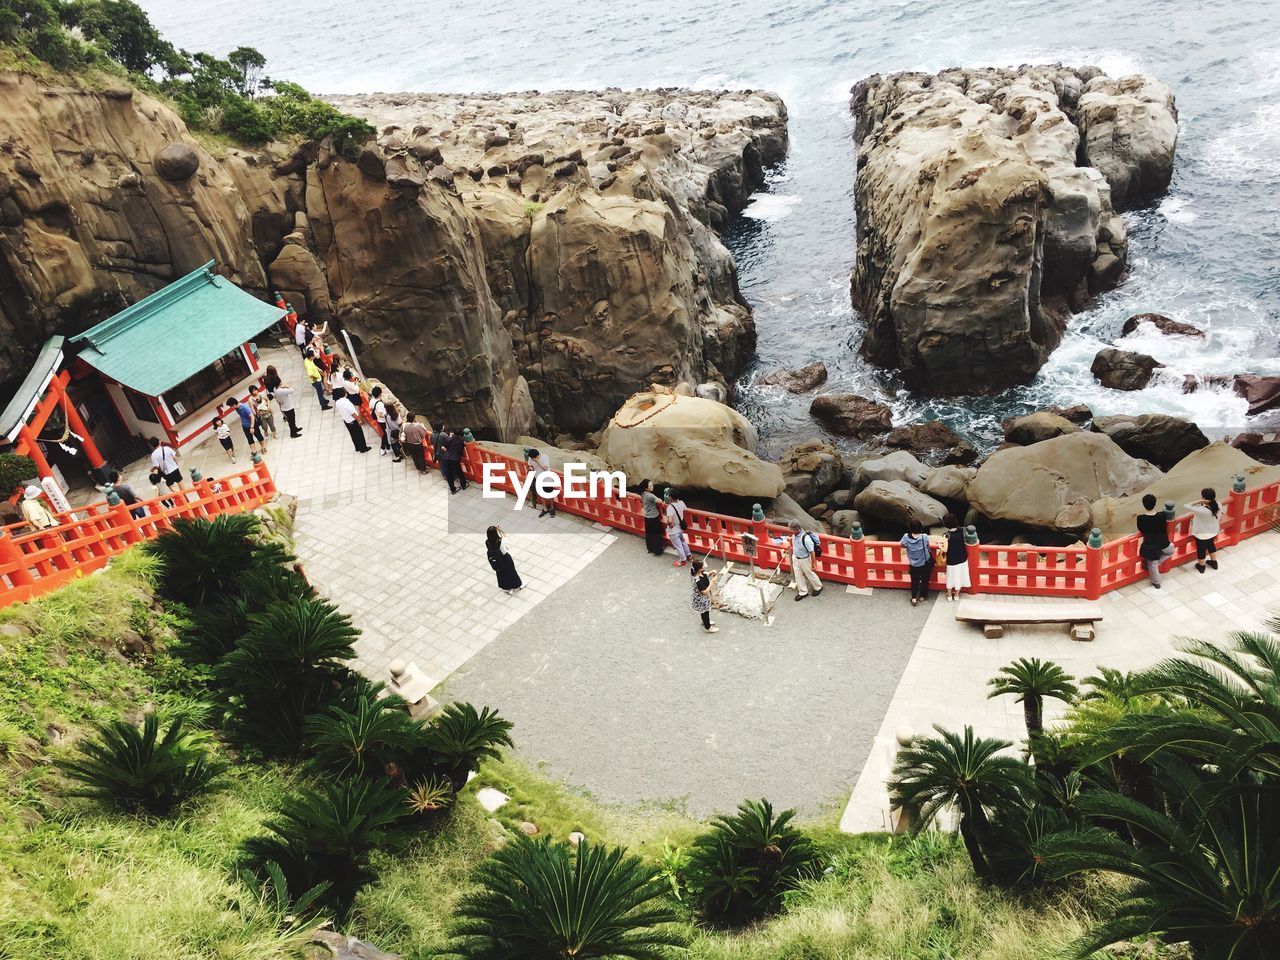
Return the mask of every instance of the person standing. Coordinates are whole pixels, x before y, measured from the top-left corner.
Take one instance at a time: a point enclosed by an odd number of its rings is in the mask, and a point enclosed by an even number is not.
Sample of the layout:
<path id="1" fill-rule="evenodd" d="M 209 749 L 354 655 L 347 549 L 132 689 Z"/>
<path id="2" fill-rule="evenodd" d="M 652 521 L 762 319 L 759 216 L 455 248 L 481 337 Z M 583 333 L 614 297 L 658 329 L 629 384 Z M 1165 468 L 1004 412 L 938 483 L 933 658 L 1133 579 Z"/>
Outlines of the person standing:
<path id="1" fill-rule="evenodd" d="M 294 439 L 301 435 L 302 431 L 298 429 L 296 422 L 296 403 L 295 392 L 287 383 L 279 382 L 275 389 L 275 400 L 279 407 L 282 416 L 289 429 L 289 436 Z"/>
<path id="2" fill-rule="evenodd" d="M 433 454 L 433 458 L 438 466 L 441 464 L 441 456 L 443 448 L 443 442 L 445 430 L 443 418 L 438 418 L 436 426 L 430 437 Z M 441 471 L 443 474 L 443 469 L 441 466 Z"/>
<path id="3" fill-rule="evenodd" d="M 231 463 L 236 463 L 236 459 L 231 429 L 222 417 L 215 417 L 213 423 L 215 434 L 221 446 L 228 456 Z"/>
<path id="4" fill-rule="evenodd" d="M 271 406 L 270 395 L 264 391 L 260 391 L 257 387 L 251 387 L 250 391 L 252 403 L 259 422 L 259 429 L 262 433 L 262 453 L 266 452 L 265 443 L 267 431 L 273 439 L 277 439 L 278 435 L 275 428 L 274 412 Z"/>
<path id="5" fill-rule="evenodd" d="M 942 518 L 947 530 L 945 541 L 945 582 L 948 602 L 958 599 L 961 592 L 971 586 L 971 580 L 968 559 L 968 553 L 964 532 L 954 514 L 948 513 Z"/>
<path id="6" fill-rule="evenodd" d="M 182 482 L 183 476 L 179 468 L 177 451 L 171 446 L 154 437 L 151 440 L 152 451 L 150 462 L 153 468 L 157 472 L 166 488 L 166 492 L 170 492 Z"/>
<path id="7" fill-rule="evenodd" d="M 305 353 L 310 337 L 310 333 L 306 321 L 300 318 L 296 323 L 294 330 L 294 335 L 295 343 L 300 352 Z"/>
<path id="8" fill-rule="evenodd" d="M 1173 554 L 1173 549 L 1168 536 L 1168 516 L 1163 510 L 1156 511 L 1157 497 L 1151 494 L 1145 494 L 1141 500 L 1145 512 L 1136 516 L 1136 526 L 1142 538 L 1139 548 L 1139 553 L 1145 563 L 1151 584 L 1156 589 L 1162 589 L 1162 574 L 1160 568 L 1162 562 Z"/>
<path id="9" fill-rule="evenodd" d="M 346 382 L 341 367 L 335 362 L 329 375 L 329 380 L 330 388 L 334 403 L 342 396 L 347 395 Z M 358 394 L 353 398 L 353 402 L 358 399 Z"/>
<path id="10" fill-rule="evenodd" d="M 384 405 L 384 415 L 383 422 L 385 439 L 390 445 L 394 463 L 399 463 L 403 461 L 403 451 L 401 446 L 402 428 L 402 423 L 397 405 L 391 401 Z"/>
<path id="11" fill-rule="evenodd" d="M 110 487 L 121 499 L 126 506 L 131 508 L 130 513 L 134 519 L 140 519 L 146 516 L 146 509 L 130 484 L 122 481 L 118 470 L 112 469 L 107 477 Z"/>
<path id="12" fill-rule="evenodd" d="M 304 359 L 304 370 L 310 383 L 314 389 L 322 411 L 330 409 L 331 405 L 326 398 L 324 376 L 313 358 L 308 357 Z"/>
<path id="13" fill-rule="evenodd" d="M 915 606 L 928 600 L 929 582 L 934 565 L 933 553 L 928 539 L 924 534 L 922 524 L 917 520 L 912 520 L 908 527 L 908 532 L 899 540 L 907 556 L 911 586 L 911 605 Z"/>
<path id="14" fill-rule="evenodd" d="M 459 489 L 466 491 L 467 481 L 461 467 L 464 445 L 463 437 L 451 427 L 443 427 L 442 432 L 439 457 L 440 468 L 448 484 L 451 494 L 456 494 Z"/>
<path id="15" fill-rule="evenodd" d="M 355 450 L 359 453 L 369 452 L 371 448 L 367 445 L 356 407 L 349 396 L 344 393 L 335 405 L 336 410 L 351 438 Z"/>
<path id="16" fill-rule="evenodd" d="M 40 487 L 33 484 L 26 487 L 20 509 L 23 518 L 34 530 L 42 530 L 51 528 L 57 525 L 56 520 L 45 506 L 42 497 L 42 491 Z"/>
<path id="17" fill-rule="evenodd" d="M 666 534 L 677 554 L 677 559 L 673 562 L 673 566 L 680 567 L 688 563 L 692 557 L 685 531 L 687 527 L 685 519 L 687 507 L 676 489 L 668 488 L 665 493 L 665 506 L 664 513 Z"/>
<path id="18" fill-rule="evenodd" d="M 691 572 L 692 593 L 691 604 L 694 611 L 699 613 L 704 631 L 708 633 L 718 632 L 718 626 L 710 619 L 711 601 L 711 588 L 716 574 L 705 572 L 705 562 L 701 559 L 696 559 L 692 561 Z"/>
<path id="19" fill-rule="evenodd" d="M 815 597 L 821 593 L 823 588 L 820 579 L 814 571 L 812 565 L 813 556 L 820 555 L 820 542 L 816 535 L 802 527 L 798 521 L 793 520 L 788 522 L 792 571 L 795 581 L 797 594 L 794 599 L 798 602 L 806 598 L 811 590 Z M 776 543 L 788 543 L 788 538 L 771 538 Z"/>
<path id="20" fill-rule="evenodd" d="M 414 412 L 408 412 L 406 416 L 402 434 L 403 449 L 407 451 L 415 467 L 419 473 L 426 473 L 427 469 L 425 457 L 424 443 L 428 436 L 427 428 L 417 422 Z"/>
<path id="21" fill-rule="evenodd" d="M 234 396 L 229 396 L 226 401 L 226 406 L 236 410 L 244 434 L 249 448 L 250 455 L 254 454 L 258 441 L 258 437 L 261 432 L 261 428 L 257 421 L 257 415 L 251 403 L 247 400 L 243 402 L 238 401 Z"/>
<path id="22" fill-rule="evenodd" d="M 544 454 L 537 448 L 527 448 L 525 458 L 529 474 L 533 479 L 533 489 L 537 499 L 537 480 L 539 475 L 553 472 L 549 462 Z M 556 497 L 546 497 L 541 499 L 541 509 L 539 513 L 539 519 L 548 515 L 555 517 L 557 506 Z"/>
<path id="23" fill-rule="evenodd" d="M 1205 573 L 1206 557 L 1208 566 L 1215 570 L 1220 569 L 1216 557 L 1216 537 L 1220 531 L 1220 516 L 1221 508 L 1216 498 L 1216 491 L 1212 488 L 1204 488 L 1201 492 L 1201 498 L 1186 505 L 1192 516 L 1190 532 L 1196 543 L 1196 569 L 1201 575 Z"/>
<path id="24" fill-rule="evenodd" d="M 263 379 L 264 386 L 268 397 L 273 399 L 275 391 L 280 385 L 282 380 L 277 369 L 274 365 L 267 365 Z"/>
<path id="25" fill-rule="evenodd" d="M 643 478 L 638 489 L 641 499 L 646 545 L 647 551 L 656 556 L 662 555 L 665 550 L 664 526 L 661 517 L 661 510 L 659 498 L 653 493 L 651 481 Z"/>
<path id="26" fill-rule="evenodd" d="M 516 570 L 513 559 L 505 547 L 501 530 L 496 525 L 487 528 L 486 544 L 487 558 L 490 566 L 495 571 L 498 587 L 512 596 L 523 587 L 523 583 Z"/>
<path id="27" fill-rule="evenodd" d="M 386 422 L 386 413 L 387 407 L 382 398 L 383 391 L 381 386 L 374 386 L 370 394 L 370 410 L 380 435 L 380 456 L 385 456 L 392 450 Z"/>

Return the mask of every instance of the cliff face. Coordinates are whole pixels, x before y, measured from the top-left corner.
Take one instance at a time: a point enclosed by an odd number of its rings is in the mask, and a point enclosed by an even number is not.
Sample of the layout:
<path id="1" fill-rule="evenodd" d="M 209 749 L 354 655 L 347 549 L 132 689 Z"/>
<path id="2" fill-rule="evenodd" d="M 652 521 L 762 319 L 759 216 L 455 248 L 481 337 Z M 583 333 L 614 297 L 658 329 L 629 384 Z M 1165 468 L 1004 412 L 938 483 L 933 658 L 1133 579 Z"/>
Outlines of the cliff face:
<path id="1" fill-rule="evenodd" d="M 871 76 L 854 87 L 851 105 L 858 148 L 856 191 L 858 246 L 852 285 L 854 302 L 868 323 L 862 352 L 877 363 L 901 369 L 908 387 L 935 394 L 982 393 L 1029 381 L 1059 343 L 1069 315 L 1121 281 L 1126 267 L 1127 243 L 1124 221 L 1116 212 L 1148 202 L 1168 188 L 1178 127 L 1172 93 L 1160 82 L 1136 76 L 1113 80 L 1092 67 L 1047 66 Z"/>
<path id="2" fill-rule="evenodd" d="M 734 264 L 712 230 L 760 185 L 763 167 L 786 153 L 785 110 L 771 95 L 660 93 L 406 98 L 420 130 L 388 130 L 353 163 L 314 143 L 213 156 L 192 139 L 172 110 L 139 92 L 52 88 L 20 75 L 0 78 L 0 382 L 18 377 L 48 334 L 77 332 L 212 258 L 229 278 L 259 294 L 278 288 L 306 315 L 333 321 L 352 335 L 366 371 L 384 378 L 408 404 L 495 438 L 516 438 L 539 425 L 582 434 L 597 429 L 626 396 L 652 382 L 732 378 L 753 348 L 754 327 L 737 291 Z M 343 107 L 382 120 L 383 98 L 370 98 L 368 111 L 338 100 Z M 668 113 L 679 136 L 660 130 Z"/>

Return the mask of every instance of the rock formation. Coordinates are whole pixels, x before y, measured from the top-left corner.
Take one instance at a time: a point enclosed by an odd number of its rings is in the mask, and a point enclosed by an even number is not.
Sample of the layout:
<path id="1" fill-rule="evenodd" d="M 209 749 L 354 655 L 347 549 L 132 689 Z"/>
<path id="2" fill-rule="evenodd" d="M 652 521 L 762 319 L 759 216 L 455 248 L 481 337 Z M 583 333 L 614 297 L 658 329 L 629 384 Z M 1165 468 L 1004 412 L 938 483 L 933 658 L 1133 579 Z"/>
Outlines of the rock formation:
<path id="1" fill-rule="evenodd" d="M 535 418 L 549 436 L 596 431 L 626 397 L 649 384 L 688 382 L 722 395 L 754 349 L 754 325 L 737 288 L 735 268 L 714 230 L 762 184 L 763 169 L 786 155 L 786 111 L 778 97 L 760 92 L 700 93 L 678 90 L 495 96 L 383 96 L 339 104 L 389 126 L 353 160 L 314 142 L 213 155 L 191 138 L 174 111 L 139 91 L 51 87 L 31 77 L 5 73 L 0 82 L 0 382 L 17 379 L 48 334 L 75 333 L 213 258 L 220 272 L 258 296 L 279 288 L 302 313 L 351 333 L 365 370 L 388 381 L 409 406 L 468 425 L 483 439 L 511 439 L 532 432 Z"/>
<path id="2" fill-rule="evenodd" d="M 1104 348 L 1096 354 L 1091 366 L 1091 371 L 1096 379 L 1106 388 L 1128 391 L 1143 390 L 1150 382 L 1156 370 L 1164 366 L 1149 355 L 1143 353 L 1112 348 Z"/>
<path id="3" fill-rule="evenodd" d="M 1069 314 L 1122 279 L 1128 239 L 1118 211 L 1148 201 L 1168 186 L 1176 137 L 1176 110 L 1168 87 L 1142 76 L 1112 80 L 1093 67 L 1040 66 L 1005 69 L 948 70 L 936 75 L 905 73 L 870 77 L 853 87 L 851 104 L 858 147 L 856 190 L 858 241 L 852 284 L 853 300 L 868 324 L 862 352 L 880 365 L 900 368 L 908 387 L 933 394 L 987 393 L 1030 380 L 1060 341 Z"/>
<path id="4" fill-rule="evenodd" d="M 780 386 L 792 393 L 806 393 L 827 382 L 828 371 L 823 361 L 816 361 L 803 367 L 792 369 L 777 369 L 759 377 L 758 384 Z"/>
<path id="5" fill-rule="evenodd" d="M 840 435 L 866 438 L 889 431 L 892 427 L 891 418 L 892 412 L 888 406 L 858 395 L 841 393 L 820 395 L 810 404 L 810 414 L 832 432 Z"/>
<path id="6" fill-rule="evenodd" d="M 1149 461 L 1164 470 L 1168 470 L 1196 451 L 1209 445 L 1210 441 L 1195 423 L 1185 419 L 1165 414 L 1147 414 L 1139 416 L 1106 416 L 1094 418 L 1090 429 L 1110 436 L 1128 455 Z"/>
<path id="7" fill-rule="evenodd" d="M 755 334 L 750 312 L 738 290 L 735 266 L 715 231 L 763 182 L 763 169 L 786 156 L 785 108 L 775 95 L 754 91 L 707 93 L 673 90 L 623 92 L 612 89 L 597 93 L 568 92 L 468 96 L 396 94 L 329 98 L 341 110 L 365 117 L 384 131 L 377 146 L 402 175 L 449 185 L 476 220 L 492 297 L 515 341 L 517 359 L 542 425 L 581 436 L 596 429 L 633 393 L 651 384 L 719 382 L 726 390 L 754 351 Z"/>
<path id="8" fill-rule="evenodd" d="M 1020 417 L 1010 418 L 1002 423 L 1007 443 L 1024 446 L 1040 442 L 1058 436 L 1079 432 L 1081 427 L 1062 416 L 1044 411 L 1038 412 Z"/>
<path id="9" fill-rule="evenodd" d="M 1139 332 L 1144 325 L 1153 327 L 1162 334 L 1172 336 L 1184 336 L 1205 338 L 1204 331 L 1190 324 L 1175 320 L 1162 314 L 1149 312 L 1130 316 L 1123 325 L 1121 331 L 1121 338 Z"/>

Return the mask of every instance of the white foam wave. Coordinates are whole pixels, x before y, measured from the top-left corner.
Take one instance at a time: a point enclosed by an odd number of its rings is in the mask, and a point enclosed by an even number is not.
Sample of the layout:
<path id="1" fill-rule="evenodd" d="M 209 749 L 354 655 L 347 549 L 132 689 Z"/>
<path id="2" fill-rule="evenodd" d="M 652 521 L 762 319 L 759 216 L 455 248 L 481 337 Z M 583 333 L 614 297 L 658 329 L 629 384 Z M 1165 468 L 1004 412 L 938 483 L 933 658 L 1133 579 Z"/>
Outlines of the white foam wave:
<path id="1" fill-rule="evenodd" d="M 1250 120 L 1232 127 L 1212 140 L 1205 149 L 1205 160 L 1211 174 L 1223 180 L 1251 179 L 1260 177 L 1280 178 L 1280 104 L 1271 103 L 1259 108 Z"/>
<path id="2" fill-rule="evenodd" d="M 1189 202 L 1183 198 L 1171 196 L 1164 199 L 1158 207 L 1158 211 L 1167 221 L 1183 224 L 1194 222 L 1197 218 L 1197 214 L 1191 210 Z"/>
<path id="3" fill-rule="evenodd" d="M 774 222 L 783 218 L 790 212 L 793 207 L 801 202 L 802 198 L 798 196 L 767 193 L 754 193 L 749 199 L 749 204 L 743 211 L 743 216 L 768 222 Z"/>

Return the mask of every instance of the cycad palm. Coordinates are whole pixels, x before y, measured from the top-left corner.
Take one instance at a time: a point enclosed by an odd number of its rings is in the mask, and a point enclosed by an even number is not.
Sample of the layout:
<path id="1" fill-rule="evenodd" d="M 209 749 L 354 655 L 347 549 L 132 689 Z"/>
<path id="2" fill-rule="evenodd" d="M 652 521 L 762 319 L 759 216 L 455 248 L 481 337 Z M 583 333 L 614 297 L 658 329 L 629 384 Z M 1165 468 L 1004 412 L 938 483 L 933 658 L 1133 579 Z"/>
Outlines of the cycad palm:
<path id="1" fill-rule="evenodd" d="M 983 846 L 990 838 L 990 814 L 1014 807 L 1032 786 L 1030 768 L 1018 758 L 1000 752 L 1013 744 L 1007 741 L 975 737 L 972 727 L 966 726 L 962 735 L 934 726 L 939 736 L 923 740 L 899 752 L 890 786 L 894 808 L 910 807 L 919 811 L 914 826 L 917 831 L 932 822 L 942 810 L 955 805 L 960 814 L 960 831 L 976 874 L 987 877 L 990 872 Z"/>
<path id="2" fill-rule="evenodd" d="M 1078 693 L 1072 678 L 1055 663 L 1043 661 L 1037 658 L 1021 658 L 1000 669 L 997 676 L 988 681 L 989 690 L 988 699 L 1006 695 L 1014 695 L 1024 705 L 1024 717 L 1030 742 L 1043 734 L 1043 705 L 1046 697 L 1070 703 Z"/>
<path id="3" fill-rule="evenodd" d="M 79 757 L 62 761 L 61 767 L 68 776 L 82 784 L 71 794 L 99 799 L 126 810 L 163 815 L 188 798 L 213 788 L 227 765 L 211 758 L 202 739 L 183 732 L 183 720 L 174 720 L 162 736 L 156 715 L 147 715 L 141 728 L 123 721 L 116 721 L 98 726 L 98 738 L 79 744 Z"/>
<path id="4" fill-rule="evenodd" d="M 472 771 L 476 770 L 484 759 L 501 757 L 501 747 L 513 745 L 510 735 L 512 724 L 501 718 L 497 712 L 487 707 L 479 711 L 470 703 L 455 703 L 447 705 L 427 729 L 421 741 L 440 771 L 451 783 L 455 794 L 462 789 Z"/>
<path id="5" fill-rule="evenodd" d="M 679 917 L 662 902 L 664 888 L 652 869 L 621 848 L 597 847 L 584 839 L 574 853 L 564 844 L 543 838 L 520 837 L 508 842 L 476 870 L 477 890 L 458 903 L 452 954 L 471 960 L 554 960 L 626 957 L 632 960 L 661 960 L 684 940 L 671 926 Z"/>
<path id="6" fill-rule="evenodd" d="M 370 685 L 359 692 L 350 705 L 333 704 L 326 714 L 309 717 L 305 724 L 307 746 L 317 766 L 337 776 L 380 776 L 386 773 L 388 765 L 412 749 L 416 741 L 423 733 L 421 726 L 407 715 L 403 700 L 394 696 L 378 698 L 382 685 Z"/>
<path id="7" fill-rule="evenodd" d="M 171 529 L 149 544 L 147 548 L 162 561 L 161 589 L 165 596 L 196 607 L 236 593 L 255 572 L 287 562 L 292 557 L 279 545 L 259 542 L 256 538 L 260 528 L 259 520 L 251 514 L 222 514 L 211 521 L 200 519 L 176 519 Z"/>

